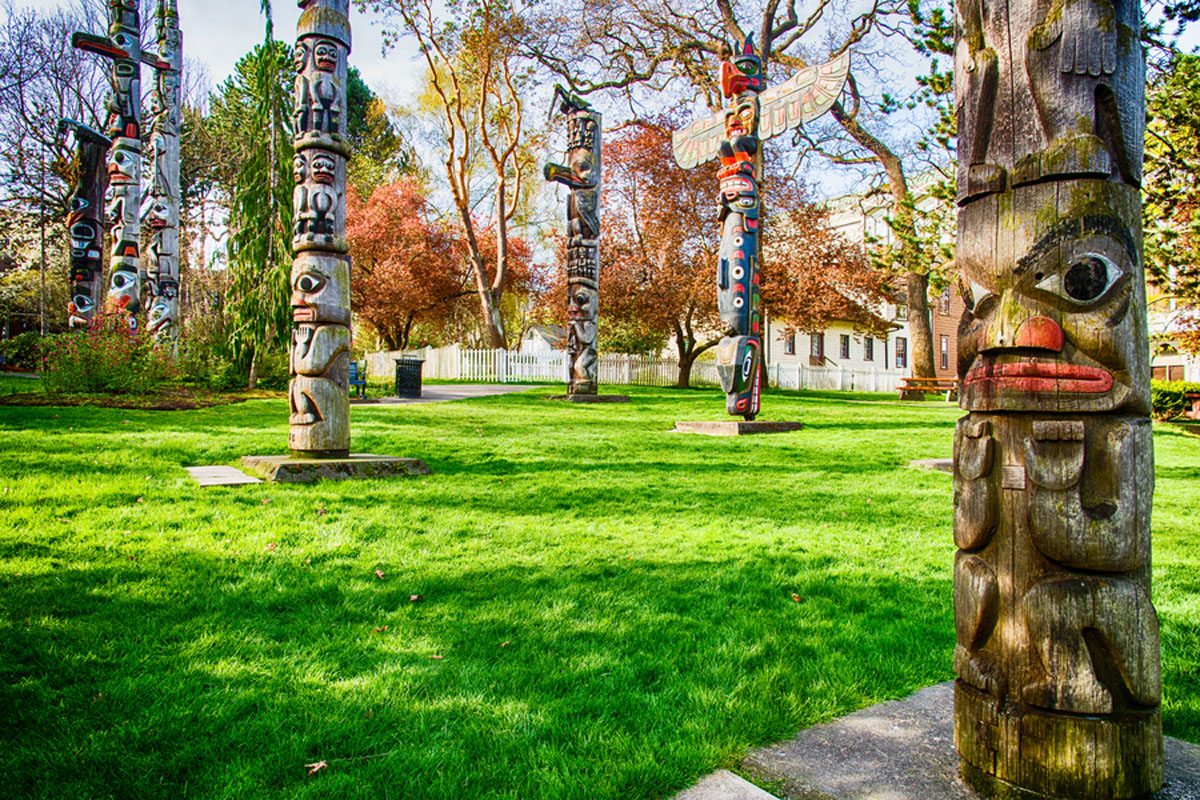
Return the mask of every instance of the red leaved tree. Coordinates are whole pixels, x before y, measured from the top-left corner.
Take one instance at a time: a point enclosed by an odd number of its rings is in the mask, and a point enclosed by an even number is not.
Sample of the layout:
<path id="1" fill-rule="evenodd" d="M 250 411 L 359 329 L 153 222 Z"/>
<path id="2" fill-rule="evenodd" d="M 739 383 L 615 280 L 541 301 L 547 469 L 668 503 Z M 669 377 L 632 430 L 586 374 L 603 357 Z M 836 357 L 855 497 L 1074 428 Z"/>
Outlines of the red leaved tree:
<path id="1" fill-rule="evenodd" d="M 353 268 L 352 304 L 359 318 L 377 332 L 391 351 L 407 348 L 415 325 L 424 324 L 440 330 L 453 319 L 462 299 L 473 295 L 463 245 L 453 229 L 437 220 L 435 214 L 416 182 L 406 178 L 377 188 L 365 202 L 350 188 L 347 193 L 347 237 L 350 243 Z"/>

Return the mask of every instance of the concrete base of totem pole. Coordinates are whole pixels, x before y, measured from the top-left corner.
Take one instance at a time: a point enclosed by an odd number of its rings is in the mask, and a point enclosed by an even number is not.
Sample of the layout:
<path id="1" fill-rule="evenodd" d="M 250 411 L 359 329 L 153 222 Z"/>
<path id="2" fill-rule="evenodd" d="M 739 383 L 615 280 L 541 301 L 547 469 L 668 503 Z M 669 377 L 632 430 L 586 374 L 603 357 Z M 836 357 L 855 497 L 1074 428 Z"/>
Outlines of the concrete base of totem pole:
<path id="1" fill-rule="evenodd" d="M 800 732 L 794 739 L 754 751 L 740 764 L 744 773 L 760 784 L 770 786 L 775 796 L 789 800 L 984 800 L 960 776 L 958 755 L 953 743 L 953 681 L 922 689 L 906 699 L 883 703 Z M 1153 800 L 1200 800 L 1200 746 L 1167 737 L 1164 741 L 1166 785 L 1149 797 Z"/>
<path id="2" fill-rule="evenodd" d="M 293 456 L 247 456 L 242 459 L 242 466 L 259 475 L 266 481 L 294 483 L 311 483 L 320 480 L 348 480 L 379 479 L 431 474 L 428 466 L 420 459 L 383 456 L 368 454 L 352 454 L 346 457 L 324 458 L 309 458 Z"/>
<path id="3" fill-rule="evenodd" d="M 544 396 L 544 399 L 549 400 L 586 404 L 613 403 L 626 403 L 630 402 L 630 397 L 622 395 L 606 395 L 569 394 L 563 395 Z"/>
<path id="4" fill-rule="evenodd" d="M 774 421 L 749 421 L 732 419 L 717 421 L 676 421 L 674 432 L 683 432 L 714 436 L 738 436 L 755 434 L 780 433 L 801 430 L 803 426 L 798 422 Z"/>

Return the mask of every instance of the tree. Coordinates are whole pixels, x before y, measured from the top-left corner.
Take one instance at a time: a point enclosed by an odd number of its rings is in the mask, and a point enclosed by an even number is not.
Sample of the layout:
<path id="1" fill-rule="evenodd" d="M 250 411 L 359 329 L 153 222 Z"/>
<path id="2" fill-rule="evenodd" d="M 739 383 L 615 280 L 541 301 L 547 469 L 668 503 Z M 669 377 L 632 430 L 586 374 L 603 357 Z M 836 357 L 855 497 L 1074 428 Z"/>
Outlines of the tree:
<path id="1" fill-rule="evenodd" d="M 821 206 L 794 197 L 789 203 L 779 205 L 790 210 L 774 215 L 765 235 L 763 275 L 763 303 L 770 316 L 784 321 L 793 329 L 808 333 L 818 333 L 834 321 L 848 322 L 858 330 L 885 337 L 892 324 L 880 315 L 879 308 L 891 293 L 886 274 L 874 268 L 862 247 L 847 240 L 828 226 L 829 212 Z"/>
<path id="2" fill-rule="evenodd" d="M 924 18 L 918 2 L 875 0 L 849 19 L 843 11 L 836 27 L 823 21 L 839 12 L 832 0 L 820 0 L 801 18 L 795 0 L 768 0 L 754 3 L 733 0 L 617 0 L 583 5 L 565 1 L 539 4 L 538 16 L 530 25 L 539 35 L 527 37 L 529 54 L 581 94 L 620 88 L 630 96 L 641 86 L 663 91 L 678 78 L 686 79 L 714 112 L 720 108 L 720 95 L 711 58 L 753 33 L 766 75 L 783 80 L 794 70 L 809 65 L 811 53 L 839 53 L 853 46 L 860 52 L 882 37 L 899 36 L 916 43 L 929 36 L 945 38 L 952 25 L 944 13 Z M 928 301 L 929 275 L 937 266 L 913 242 L 921 240 L 914 218 L 904 142 L 891 124 L 878 113 L 884 105 L 882 82 L 872 78 L 877 59 L 860 54 L 847 85 L 848 97 L 834 104 L 830 113 L 838 127 L 814 125 L 799 136 L 809 153 L 819 153 L 837 164 L 869 169 L 892 203 L 891 226 L 898 232 L 888 259 L 907 285 L 914 375 L 934 375 L 932 336 Z M 925 44 L 929 58 L 943 51 Z M 874 86 L 880 96 L 873 100 L 865 91 Z"/>
<path id="3" fill-rule="evenodd" d="M 1176 53 L 1169 68 L 1154 77 L 1147 95 L 1148 122 L 1146 132 L 1144 181 L 1145 257 L 1147 277 L 1166 297 L 1180 301 L 1187 311 L 1178 318 L 1183 327 L 1177 339 L 1180 347 L 1190 352 L 1200 352 L 1200 325 L 1193 310 L 1200 307 L 1200 188 L 1194 178 L 1200 169 L 1200 122 L 1195 113 L 1196 104 L 1200 101 L 1200 55 Z"/>
<path id="4" fill-rule="evenodd" d="M 390 351 L 408 348 L 414 326 L 423 323 L 436 327 L 444 326 L 452 316 L 461 299 L 472 294 L 461 242 L 450 227 L 436 219 L 436 213 L 413 180 L 403 179 L 378 188 L 364 202 L 354 190 L 348 192 L 347 231 L 353 265 L 352 298 L 356 314 L 382 338 Z"/>
<path id="5" fill-rule="evenodd" d="M 427 100 L 439 116 L 443 165 L 469 257 L 469 264 L 480 306 L 481 320 L 492 348 L 508 346 L 502 307 L 512 261 L 510 229 L 528 194 L 527 176 L 536 169 L 524 123 L 522 93 L 529 76 L 517 57 L 514 43 L 520 34 L 520 20 L 506 0 L 465 0 L 443 4 L 428 0 L 360 0 L 358 5 L 398 17 L 403 33 L 416 39 L 426 62 Z M 484 255 L 484 243 L 475 209 L 478 203 L 491 203 L 490 224 L 496 240 L 496 258 L 490 270 Z"/>
<path id="6" fill-rule="evenodd" d="M 291 327 L 290 288 L 292 213 L 292 136 L 291 47 L 285 42 L 273 41 L 258 46 L 236 64 L 234 75 L 223 85 L 210 113 L 214 134 L 228 149 L 229 171 L 232 175 L 229 251 L 229 264 L 233 277 L 229 307 L 233 324 L 230 336 L 234 357 L 249 365 L 249 387 L 255 386 L 262 356 L 269 350 L 285 347 Z"/>
<path id="7" fill-rule="evenodd" d="M 376 189 L 407 175 L 416 175 L 420 169 L 416 152 L 406 141 L 390 120 L 386 104 L 363 81 L 356 67 L 351 66 L 348 71 L 347 104 L 347 132 L 352 148 L 352 154 L 347 170 L 347 181 L 362 197 L 369 198 Z"/>

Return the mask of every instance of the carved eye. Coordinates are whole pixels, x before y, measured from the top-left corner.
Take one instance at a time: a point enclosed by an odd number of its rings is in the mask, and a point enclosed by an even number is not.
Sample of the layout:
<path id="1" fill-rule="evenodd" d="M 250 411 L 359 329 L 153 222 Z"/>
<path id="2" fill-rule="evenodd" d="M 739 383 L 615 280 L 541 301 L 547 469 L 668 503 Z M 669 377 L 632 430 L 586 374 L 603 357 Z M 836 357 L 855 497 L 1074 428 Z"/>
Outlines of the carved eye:
<path id="1" fill-rule="evenodd" d="M 312 273 L 304 273 L 296 280 L 296 289 L 300 292 L 308 294 L 314 293 L 325 285 L 325 280 L 322 276 Z"/>
<path id="2" fill-rule="evenodd" d="M 1105 295 L 1124 273 L 1122 269 L 1106 256 L 1098 253 L 1086 252 L 1077 255 L 1063 274 L 1052 274 L 1039 282 L 1037 288 L 1058 294 L 1076 303 L 1083 304 L 1091 303 Z"/>

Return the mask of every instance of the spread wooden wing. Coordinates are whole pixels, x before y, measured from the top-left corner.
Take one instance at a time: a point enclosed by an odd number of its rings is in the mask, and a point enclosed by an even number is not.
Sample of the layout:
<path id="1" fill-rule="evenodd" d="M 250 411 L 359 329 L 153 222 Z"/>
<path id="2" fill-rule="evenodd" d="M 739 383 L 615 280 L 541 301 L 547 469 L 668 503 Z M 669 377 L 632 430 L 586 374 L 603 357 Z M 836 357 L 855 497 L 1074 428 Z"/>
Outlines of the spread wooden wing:
<path id="1" fill-rule="evenodd" d="M 819 117 L 828 111 L 840 95 L 848 75 L 850 63 L 850 55 L 848 50 L 830 61 L 800 70 L 786 81 L 761 93 L 759 97 L 759 139 L 765 140 Z"/>
<path id="2" fill-rule="evenodd" d="M 717 156 L 724 133 L 724 111 L 698 120 L 683 130 L 674 132 L 672 136 L 674 157 L 681 168 L 689 169 Z"/>

